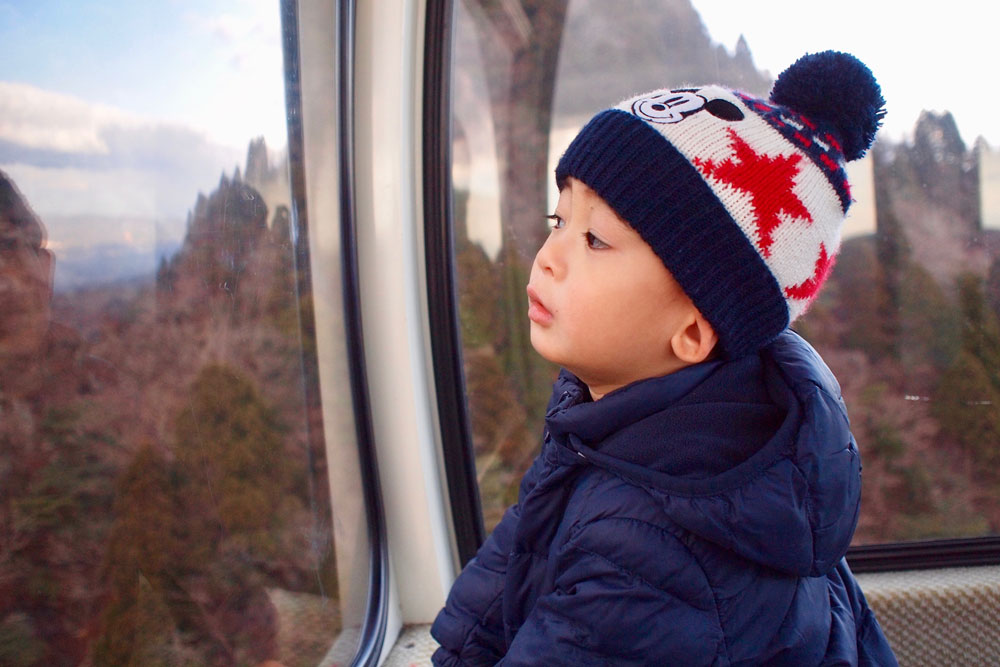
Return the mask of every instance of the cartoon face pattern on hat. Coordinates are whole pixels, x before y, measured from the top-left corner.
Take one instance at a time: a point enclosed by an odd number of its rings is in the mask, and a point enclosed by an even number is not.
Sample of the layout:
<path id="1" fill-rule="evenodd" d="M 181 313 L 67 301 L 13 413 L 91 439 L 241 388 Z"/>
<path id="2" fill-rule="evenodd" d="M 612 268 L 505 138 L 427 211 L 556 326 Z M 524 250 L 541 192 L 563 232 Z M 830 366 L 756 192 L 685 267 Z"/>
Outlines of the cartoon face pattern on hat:
<path id="1" fill-rule="evenodd" d="M 722 120 L 734 121 L 743 119 L 744 115 L 740 108 L 721 98 L 709 100 L 698 94 L 698 90 L 680 89 L 676 90 L 662 91 L 637 98 L 632 104 L 632 112 L 644 120 L 655 123 L 675 123 L 703 109 Z"/>
<path id="2" fill-rule="evenodd" d="M 705 98 L 691 91 L 677 90 L 670 90 L 657 93 L 636 99 L 630 108 L 634 114 L 645 120 L 656 123 L 674 123 L 683 120 L 686 116 L 694 113 L 703 108 L 706 102 Z"/>
<path id="3" fill-rule="evenodd" d="M 829 272 L 840 241 L 840 224 L 822 224 L 831 219 L 839 221 L 844 216 L 840 195 L 832 184 L 828 172 L 814 156 L 796 146 L 775 125 L 782 122 L 780 116 L 768 118 L 742 96 L 721 87 L 711 86 L 699 88 L 654 91 L 622 102 L 617 108 L 628 111 L 651 124 L 695 166 L 772 272 L 788 301 L 790 322 L 800 315 L 814 298 Z M 812 122 L 808 126 L 799 115 L 787 131 L 801 137 L 800 143 L 836 150 Z M 825 150 L 821 152 L 842 173 L 842 159 L 829 158 Z"/>

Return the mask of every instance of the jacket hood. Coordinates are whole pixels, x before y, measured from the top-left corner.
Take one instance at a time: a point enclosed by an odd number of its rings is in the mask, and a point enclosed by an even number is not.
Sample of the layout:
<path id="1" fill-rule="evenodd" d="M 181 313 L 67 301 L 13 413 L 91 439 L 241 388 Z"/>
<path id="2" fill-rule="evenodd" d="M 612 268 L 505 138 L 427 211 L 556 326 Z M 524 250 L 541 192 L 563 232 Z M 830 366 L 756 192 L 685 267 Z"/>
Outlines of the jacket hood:
<path id="1" fill-rule="evenodd" d="M 593 464 L 646 489 L 659 502 L 668 518 L 688 531 L 762 565 L 802 577 L 827 574 L 845 554 L 856 527 L 860 502 L 860 460 L 836 379 L 811 345 L 789 330 L 757 355 L 699 364 L 666 376 L 637 382 L 591 402 L 586 386 L 565 370 L 555 385 L 546 424 L 554 444 L 572 449 Z"/>

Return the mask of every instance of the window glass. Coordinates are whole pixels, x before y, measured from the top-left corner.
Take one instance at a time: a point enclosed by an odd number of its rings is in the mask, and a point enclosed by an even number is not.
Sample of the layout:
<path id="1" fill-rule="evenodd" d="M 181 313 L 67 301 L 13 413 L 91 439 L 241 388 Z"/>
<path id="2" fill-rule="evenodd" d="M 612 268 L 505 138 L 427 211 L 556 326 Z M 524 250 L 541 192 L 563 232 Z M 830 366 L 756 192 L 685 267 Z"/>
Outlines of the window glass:
<path id="1" fill-rule="evenodd" d="M 314 665 L 330 661 L 338 632 L 361 622 L 342 609 L 339 553 L 366 560 L 365 544 L 334 544 L 328 459 L 357 456 L 350 415 L 325 429 L 319 402 L 311 290 L 299 259 L 306 241 L 291 213 L 280 14 L 276 0 L 225 0 L 137 3 L 108 0 L 86 3 L 22 2 L 0 6 L 0 426 L 0 665 Z M 362 506 L 336 516 L 339 524 L 363 525 Z M 346 386 L 346 362 L 334 366 Z"/>
<path id="2" fill-rule="evenodd" d="M 733 5 L 719 0 L 531 1 L 508 3 L 468 0 L 455 3 L 453 82 L 453 173 L 457 261 L 467 386 L 481 495 L 488 530 L 516 498 L 518 481 L 539 448 L 544 407 L 557 370 L 534 353 L 529 344 L 524 287 L 533 256 L 547 233 L 545 218 L 556 198 L 552 172 L 559 155 L 589 116 L 633 94 L 661 87 L 717 82 L 766 97 L 775 76 L 802 54 L 831 48 L 854 53 L 872 68 L 888 101 L 889 114 L 879 140 L 866 158 L 849 165 L 854 199 L 837 264 L 818 302 L 795 325 L 819 350 L 840 380 L 865 464 L 862 513 L 855 539 L 856 544 L 989 535 L 1000 531 L 1000 292 L 1000 127 L 990 112 L 996 93 L 974 81 L 976 57 L 989 63 L 992 40 L 972 3 L 958 2 L 946 13 L 920 18 L 888 6 L 854 3 L 832 14 L 827 7 L 801 8 L 792 15 L 779 3 Z M 962 41 L 962 49 L 925 48 L 925 34 Z M 885 30 L 905 22 L 908 28 L 885 41 Z M 927 81 L 947 82 L 948 93 Z"/>

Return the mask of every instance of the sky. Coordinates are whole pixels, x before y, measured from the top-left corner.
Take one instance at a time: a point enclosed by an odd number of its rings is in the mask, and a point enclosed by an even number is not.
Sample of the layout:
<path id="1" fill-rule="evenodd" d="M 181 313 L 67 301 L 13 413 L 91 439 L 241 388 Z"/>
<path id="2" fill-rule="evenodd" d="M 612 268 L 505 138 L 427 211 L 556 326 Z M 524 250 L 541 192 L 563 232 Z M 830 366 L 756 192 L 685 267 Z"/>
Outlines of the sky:
<path id="1" fill-rule="evenodd" d="M 692 0 L 713 40 L 732 51 L 741 33 L 745 36 L 758 68 L 768 70 L 773 78 L 803 54 L 831 49 L 850 52 L 868 65 L 880 83 L 887 106 L 884 131 L 891 139 L 900 139 L 910 132 L 922 109 L 952 112 L 966 144 L 971 146 L 979 135 L 985 137 L 992 147 L 1000 146 L 1000 116 L 996 113 L 997 95 L 992 73 L 998 58 L 997 48 L 1000 8 L 983 0 L 951 0 L 945 3 L 926 4 L 879 0 L 839 0 L 833 3 L 812 0 L 735 2 L 731 0 Z M 811 10 L 814 6 L 822 11 L 820 21 Z"/>
<path id="2" fill-rule="evenodd" d="M 89 242 L 153 243 L 153 239 L 177 241 L 198 192 L 210 192 L 222 174 L 243 166 L 249 141 L 262 134 L 272 150 L 286 146 L 280 20 L 277 0 L 72 0 L 0 0 L 0 168 L 11 176 L 47 226 L 52 249 Z M 107 217 L 124 222 L 111 225 Z"/>
<path id="3" fill-rule="evenodd" d="M 263 133 L 269 143 L 284 143 L 284 120 L 278 0 L 159 0 L 139 2 L 125 0 L 0 0 L 0 81 L 27 84 L 95 105 L 101 114 L 114 110 L 138 119 L 184 125 L 223 145 L 244 147 L 249 138 Z"/>
<path id="4" fill-rule="evenodd" d="M 279 0 L 0 0 L 0 168 L 12 176 L 49 228 L 52 249 L 98 240 L 150 246 L 159 240 L 176 241 L 183 233 L 183 222 L 198 193 L 211 191 L 221 174 L 243 164 L 249 139 L 263 135 L 272 151 L 286 144 Z M 896 2 L 841 0 L 832 13 L 829 3 L 775 1 L 693 0 L 713 40 L 732 50 L 741 34 L 746 37 L 758 66 L 775 76 L 804 52 L 834 48 L 854 53 L 872 68 L 889 103 L 884 133 L 897 140 L 911 130 L 921 109 L 952 110 L 967 144 L 982 134 L 993 147 L 1000 146 L 1000 120 L 996 119 L 993 87 L 987 85 L 995 55 L 995 10 L 978 0 L 954 0 L 927 12 Z M 806 13 L 810 6 L 820 7 L 822 20 Z"/>

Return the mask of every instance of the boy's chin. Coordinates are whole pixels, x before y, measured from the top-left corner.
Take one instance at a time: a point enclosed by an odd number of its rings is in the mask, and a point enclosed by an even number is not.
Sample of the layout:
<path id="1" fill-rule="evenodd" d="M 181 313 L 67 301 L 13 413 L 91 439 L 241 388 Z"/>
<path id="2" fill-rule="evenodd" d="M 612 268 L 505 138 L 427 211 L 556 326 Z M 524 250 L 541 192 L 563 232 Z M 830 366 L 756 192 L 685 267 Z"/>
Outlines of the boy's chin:
<path id="1" fill-rule="evenodd" d="M 565 364 L 546 339 L 546 331 L 539 331 L 539 326 L 532 323 L 530 330 L 530 341 L 535 352 L 548 361 L 561 366 Z"/>

